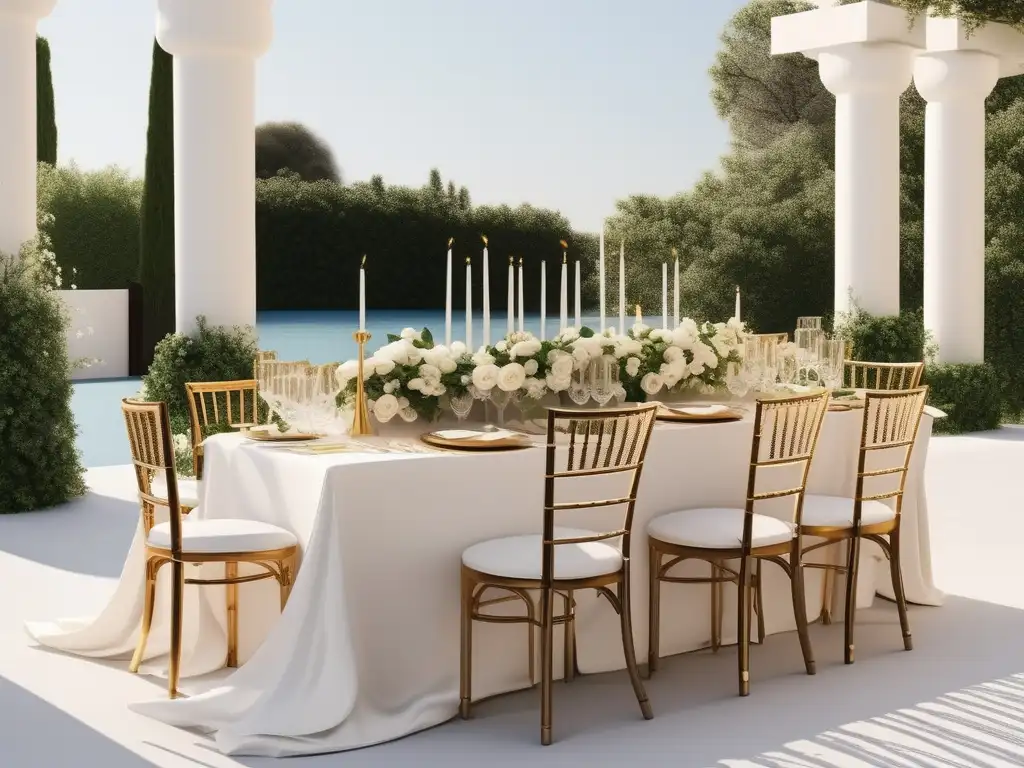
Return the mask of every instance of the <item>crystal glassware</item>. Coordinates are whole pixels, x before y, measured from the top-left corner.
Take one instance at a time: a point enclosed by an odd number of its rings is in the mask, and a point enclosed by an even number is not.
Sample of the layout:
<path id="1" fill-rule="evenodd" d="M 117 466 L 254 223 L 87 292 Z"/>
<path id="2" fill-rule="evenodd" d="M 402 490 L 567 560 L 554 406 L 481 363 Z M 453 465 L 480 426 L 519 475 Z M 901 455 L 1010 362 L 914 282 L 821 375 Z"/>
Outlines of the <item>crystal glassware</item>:
<path id="1" fill-rule="evenodd" d="M 760 339 L 761 344 L 760 355 L 762 370 L 762 380 L 761 384 L 763 391 L 770 392 L 775 390 L 777 385 L 778 367 L 778 343 L 773 339 Z"/>
<path id="2" fill-rule="evenodd" d="M 791 385 L 797 380 L 799 364 L 797 354 L 794 352 L 779 356 L 778 366 L 779 374 L 779 379 L 782 384 L 787 386 Z"/>
<path id="3" fill-rule="evenodd" d="M 475 399 L 472 393 L 467 391 L 460 394 L 454 394 L 449 397 L 449 402 L 452 410 L 459 422 L 464 421 L 469 415 L 472 409 Z"/>
<path id="4" fill-rule="evenodd" d="M 743 371 L 749 387 L 757 390 L 763 377 L 764 364 L 762 352 L 762 346 L 759 339 L 751 337 L 746 339 L 744 346 L 744 350 Z"/>
<path id="5" fill-rule="evenodd" d="M 746 396 L 750 389 L 750 382 L 748 378 L 744 363 L 735 361 L 727 363 L 726 382 L 726 387 L 731 394 L 739 400 Z"/>
<path id="6" fill-rule="evenodd" d="M 845 342 L 841 339 L 829 339 L 825 338 L 821 340 L 819 361 L 822 386 L 831 389 L 835 389 L 841 386 L 843 377 L 845 350 Z"/>
<path id="7" fill-rule="evenodd" d="M 806 316 L 802 317 L 798 317 L 796 327 L 798 329 L 815 330 L 822 330 L 822 317 L 818 316 Z"/>
<path id="8" fill-rule="evenodd" d="M 574 371 L 568 391 L 569 398 L 577 405 L 581 406 L 587 403 L 591 398 L 591 391 L 586 370 L 581 369 Z"/>
<path id="9" fill-rule="evenodd" d="M 613 356 L 604 355 L 592 361 L 589 368 L 589 373 L 591 388 L 591 396 L 602 408 L 614 397 L 616 388 L 618 369 L 617 362 Z"/>
<path id="10" fill-rule="evenodd" d="M 510 393 L 497 387 L 490 390 L 489 397 L 490 401 L 497 411 L 497 425 L 503 427 L 505 423 L 505 410 L 509 403 L 511 398 Z"/>

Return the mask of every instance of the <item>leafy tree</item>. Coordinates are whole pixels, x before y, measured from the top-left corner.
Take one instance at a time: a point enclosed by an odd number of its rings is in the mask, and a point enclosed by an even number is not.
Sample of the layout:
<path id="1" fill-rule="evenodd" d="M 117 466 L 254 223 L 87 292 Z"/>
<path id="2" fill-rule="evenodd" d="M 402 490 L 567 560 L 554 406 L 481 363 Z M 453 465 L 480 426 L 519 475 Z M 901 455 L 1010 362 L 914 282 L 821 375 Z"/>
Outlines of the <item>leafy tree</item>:
<path id="1" fill-rule="evenodd" d="M 441 174 L 438 168 L 433 168 L 430 172 L 427 186 L 430 192 L 438 196 L 442 195 L 443 191 L 443 183 Z"/>
<path id="2" fill-rule="evenodd" d="M 906 8 L 911 14 L 926 13 L 941 16 L 956 16 L 962 19 L 972 28 L 988 23 L 1004 23 L 1014 25 L 1024 25 L 1024 5 L 1018 0 L 890 0 L 891 4 Z"/>
<path id="3" fill-rule="evenodd" d="M 303 181 L 328 181 L 341 184 L 342 178 L 329 145 L 305 126 L 294 122 L 269 122 L 256 127 L 256 178 L 272 178 L 285 168 L 294 171 Z"/>
<path id="4" fill-rule="evenodd" d="M 55 111 L 55 101 L 51 67 L 51 58 L 49 44 L 45 38 L 36 36 L 36 75 L 37 109 L 37 160 L 53 165 L 57 164 L 57 144 L 58 138 Z"/>
<path id="5" fill-rule="evenodd" d="M 173 58 L 154 41 L 149 106 L 146 165 L 140 228 L 140 279 L 143 285 L 143 336 L 146 362 L 151 361 L 156 344 L 175 328 L 174 259 L 174 147 L 173 124 Z"/>
<path id="6" fill-rule="evenodd" d="M 382 196 L 385 192 L 385 185 L 382 175 L 376 174 L 370 178 L 370 185 L 374 192 Z"/>

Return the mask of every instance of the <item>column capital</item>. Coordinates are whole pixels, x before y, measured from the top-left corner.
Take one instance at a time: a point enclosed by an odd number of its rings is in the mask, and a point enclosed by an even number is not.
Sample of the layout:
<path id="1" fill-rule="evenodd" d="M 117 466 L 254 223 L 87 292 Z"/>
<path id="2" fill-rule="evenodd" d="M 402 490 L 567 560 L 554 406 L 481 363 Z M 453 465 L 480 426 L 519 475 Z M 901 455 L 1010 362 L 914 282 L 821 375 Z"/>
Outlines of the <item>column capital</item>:
<path id="1" fill-rule="evenodd" d="M 913 75 L 915 58 L 917 50 L 909 46 L 896 43 L 851 43 L 818 52 L 819 74 L 823 84 L 834 95 L 866 93 L 889 94 L 898 98 L 909 86 Z"/>
<path id="2" fill-rule="evenodd" d="M 49 15 L 55 7 L 57 0 L 0 0 L 0 17 L 13 16 L 28 18 L 37 21 Z"/>
<path id="3" fill-rule="evenodd" d="M 158 0 L 156 36 L 162 48 L 173 56 L 216 55 L 237 55 L 258 58 L 269 49 L 273 35 L 272 0 Z"/>
<path id="4" fill-rule="evenodd" d="M 990 94 L 1000 77 L 1000 62 L 998 57 L 980 51 L 955 50 L 930 52 L 920 55 L 914 65 L 914 81 L 920 95 L 929 103 L 968 99 L 983 101 Z"/>

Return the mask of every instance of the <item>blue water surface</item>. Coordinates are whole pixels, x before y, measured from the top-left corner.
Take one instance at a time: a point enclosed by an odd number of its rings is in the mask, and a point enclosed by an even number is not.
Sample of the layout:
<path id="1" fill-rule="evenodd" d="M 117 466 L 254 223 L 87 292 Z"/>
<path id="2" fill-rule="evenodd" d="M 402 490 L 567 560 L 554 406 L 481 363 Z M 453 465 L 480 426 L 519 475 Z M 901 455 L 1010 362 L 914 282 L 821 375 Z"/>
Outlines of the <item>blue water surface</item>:
<path id="1" fill-rule="evenodd" d="M 277 351 L 282 359 L 307 359 L 314 363 L 339 362 L 356 357 L 356 347 L 351 334 L 357 328 L 358 316 L 353 310 L 332 312 L 263 312 L 258 315 L 257 328 L 261 349 Z M 130 462 L 130 454 L 120 412 L 120 399 L 136 395 L 141 385 L 139 378 L 79 382 L 74 386 L 73 409 L 79 429 L 78 446 L 87 467 L 126 464 Z M 383 310 L 367 312 L 367 330 L 373 335 L 369 345 L 371 351 L 387 343 L 387 333 L 399 333 L 404 327 L 429 328 L 437 343 L 444 343 L 445 330 L 444 309 L 436 310 Z M 492 313 L 492 343 L 507 331 L 507 313 Z M 455 310 L 453 317 L 453 340 L 465 340 L 465 312 Z M 473 323 L 474 347 L 482 343 L 482 314 L 476 313 Z M 548 314 L 545 330 L 548 337 L 556 334 L 559 322 L 557 307 L 554 315 Z M 526 330 L 541 334 L 540 314 L 526 316 Z M 601 324 L 597 316 L 584 315 L 583 324 L 596 328 Z M 608 317 L 609 324 L 618 325 L 618 317 Z M 661 324 L 661 318 L 648 318 L 646 322 Z M 626 323 L 631 324 L 635 318 L 629 316 Z"/>

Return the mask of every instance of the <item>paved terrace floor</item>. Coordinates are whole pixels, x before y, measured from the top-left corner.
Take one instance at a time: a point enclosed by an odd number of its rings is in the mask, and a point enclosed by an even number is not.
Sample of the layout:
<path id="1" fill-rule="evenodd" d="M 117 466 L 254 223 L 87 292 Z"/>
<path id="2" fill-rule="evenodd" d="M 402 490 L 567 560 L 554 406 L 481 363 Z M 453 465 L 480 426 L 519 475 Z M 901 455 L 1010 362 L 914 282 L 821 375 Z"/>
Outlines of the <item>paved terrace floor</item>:
<path id="1" fill-rule="evenodd" d="M 1021 510 L 1024 458 L 1024 428 L 1007 427 L 997 432 L 933 440 L 927 475 L 936 579 L 950 596 L 944 608 L 911 607 L 916 651 L 903 653 L 894 606 L 883 601 L 858 616 L 857 665 L 841 664 L 842 625 L 811 628 L 820 672 L 805 677 L 795 635 L 776 635 L 752 650 L 752 696 L 735 697 L 735 649 L 694 653 L 669 659 L 648 688 L 657 715 L 650 723 L 640 719 L 625 672 L 584 677 L 569 685 L 556 685 L 556 745 L 538 746 L 538 694 L 527 690 L 479 704 L 474 721 L 454 721 L 396 742 L 355 752 L 300 758 L 302 768 L 402 766 L 567 766 L 639 763 L 700 768 L 819 768 L 1008 767 L 1024 765 L 1024 671 L 1024 593 L 1017 568 L 1024 527 Z M 127 674 L 127 661 L 92 662 L 32 648 L 20 625 L 23 619 L 89 614 L 102 604 L 116 580 L 136 522 L 137 509 L 124 467 L 90 470 L 90 495 L 61 509 L 0 519 L 0 765 L 4 768 L 101 768 L 270 766 L 277 760 L 220 756 L 203 735 L 166 726 L 128 711 L 125 703 L 161 695 L 162 681 Z"/>

